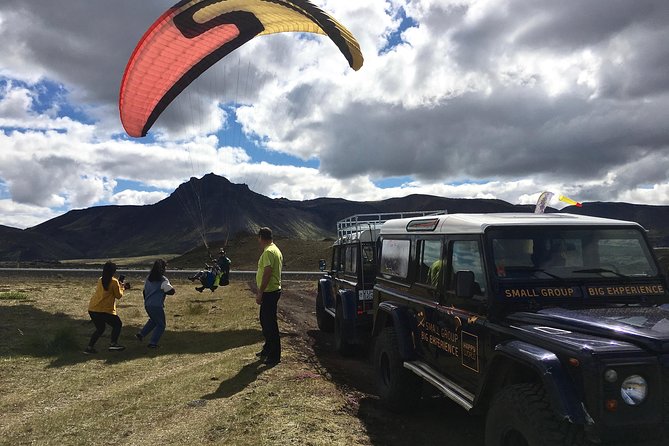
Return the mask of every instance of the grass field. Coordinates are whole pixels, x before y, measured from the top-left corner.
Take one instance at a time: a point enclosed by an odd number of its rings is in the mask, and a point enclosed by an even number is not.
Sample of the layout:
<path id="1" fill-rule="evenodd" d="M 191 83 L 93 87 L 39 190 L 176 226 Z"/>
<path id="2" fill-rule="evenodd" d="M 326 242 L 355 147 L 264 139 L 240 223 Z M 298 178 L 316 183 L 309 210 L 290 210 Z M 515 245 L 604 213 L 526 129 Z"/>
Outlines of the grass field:
<path id="1" fill-rule="evenodd" d="M 157 258 L 171 259 L 179 256 L 176 254 L 160 254 L 162 255 L 157 255 L 133 257 L 104 259 L 84 259 L 64 260 L 59 263 L 65 266 L 72 266 L 76 267 L 85 266 L 89 267 L 103 265 L 106 261 L 110 260 L 116 263 L 120 267 L 137 267 L 150 268 Z"/>
<path id="2" fill-rule="evenodd" d="M 257 321 L 257 308 L 245 283 L 235 283 L 215 293 L 197 294 L 190 283 L 177 283 L 177 295 L 167 300 L 168 327 L 158 351 L 151 351 L 132 337 L 145 320 L 140 289 L 128 291 L 118 311 L 125 324 L 120 341 L 128 347 L 125 352 L 107 352 L 109 330 L 98 343 L 99 354 L 90 358 L 81 353 L 93 329 L 86 312 L 88 301 L 95 285 L 93 280 L 39 279 L 31 283 L 4 278 L 0 283 L 0 444 L 164 444 L 295 445 L 370 444 L 364 426 L 347 409 L 346 399 L 333 383 L 326 380 L 303 358 L 290 325 L 282 324 L 284 359 L 278 367 L 267 369 L 257 363 L 254 353 L 261 347 L 261 335 Z"/>

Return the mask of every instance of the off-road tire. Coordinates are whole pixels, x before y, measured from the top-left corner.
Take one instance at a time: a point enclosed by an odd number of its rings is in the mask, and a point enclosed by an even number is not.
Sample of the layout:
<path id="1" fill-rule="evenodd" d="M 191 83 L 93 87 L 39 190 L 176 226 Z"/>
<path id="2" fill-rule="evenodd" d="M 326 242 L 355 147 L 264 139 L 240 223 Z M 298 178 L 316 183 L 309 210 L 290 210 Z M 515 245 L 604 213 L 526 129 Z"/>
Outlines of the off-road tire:
<path id="1" fill-rule="evenodd" d="M 320 331 L 328 333 L 332 333 L 334 329 L 334 320 L 330 314 L 325 311 L 325 307 L 321 290 L 319 287 L 318 293 L 316 299 L 316 315 L 317 325 Z"/>
<path id="2" fill-rule="evenodd" d="M 355 351 L 355 347 L 344 338 L 343 323 L 344 325 L 343 308 L 340 302 L 336 303 L 336 308 L 334 322 L 334 345 L 337 352 L 343 356 L 349 356 L 353 355 Z"/>
<path id="3" fill-rule="evenodd" d="M 591 444 L 586 440 L 583 428 L 560 419 L 555 412 L 542 385 L 529 383 L 508 386 L 500 391 L 493 401 L 487 414 L 485 430 L 485 446 L 585 446 Z"/>
<path id="4" fill-rule="evenodd" d="M 388 327 L 382 330 L 375 343 L 374 362 L 378 395 L 384 403 L 393 411 L 404 411 L 415 406 L 420 399 L 422 390 L 422 379 L 404 367 L 399 351 L 396 334 L 393 327 Z"/>

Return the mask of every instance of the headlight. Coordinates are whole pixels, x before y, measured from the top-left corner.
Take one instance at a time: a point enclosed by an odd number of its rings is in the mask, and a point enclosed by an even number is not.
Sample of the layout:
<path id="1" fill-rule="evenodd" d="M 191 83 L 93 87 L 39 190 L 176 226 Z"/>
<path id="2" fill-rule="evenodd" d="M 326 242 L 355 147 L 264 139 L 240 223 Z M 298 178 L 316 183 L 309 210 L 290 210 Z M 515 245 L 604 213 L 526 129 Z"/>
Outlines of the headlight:
<path id="1" fill-rule="evenodd" d="M 648 386 L 646 380 L 642 377 L 638 375 L 633 375 L 626 378 L 621 385 L 621 397 L 625 403 L 631 406 L 636 406 L 642 403 L 646 398 L 648 391 Z"/>

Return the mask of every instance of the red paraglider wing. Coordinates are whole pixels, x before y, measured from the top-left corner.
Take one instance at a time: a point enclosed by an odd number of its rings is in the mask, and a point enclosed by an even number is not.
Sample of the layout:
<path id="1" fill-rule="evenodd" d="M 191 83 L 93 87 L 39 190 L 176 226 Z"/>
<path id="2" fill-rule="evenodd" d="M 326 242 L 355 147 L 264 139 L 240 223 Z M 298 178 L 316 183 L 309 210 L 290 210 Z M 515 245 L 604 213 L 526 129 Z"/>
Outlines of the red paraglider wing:
<path id="1" fill-rule="evenodd" d="M 150 128 L 161 113 L 180 93 L 201 74 L 223 57 L 250 40 L 263 30 L 262 26 L 252 14 L 238 12 L 227 14 L 230 23 L 218 25 L 207 32 L 188 38 L 184 36 L 184 32 L 174 24 L 173 9 L 165 14 L 152 26 L 139 43 L 128 64 L 122 83 L 119 104 L 123 126 L 128 134 L 133 137 L 145 136 Z M 244 29 L 240 29 L 241 25 L 246 25 Z"/>
<path id="2" fill-rule="evenodd" d="M 129 136 L 136 137 L 145 136 L 162 112 L 184 89 L 205 71 L 228 54 L 258 35 L 282 32 L 308 32 L 328 35 L 344 55 L 353 69 L 357 70 L 363 65 L 363 58 L 358 42 L 349 31 L 326 13 L 307 0 L 183 0 L 163 14 L 151 27 L 140 41 L 128 62 L 121 86 L 119 105 L 122 123 Z"/>

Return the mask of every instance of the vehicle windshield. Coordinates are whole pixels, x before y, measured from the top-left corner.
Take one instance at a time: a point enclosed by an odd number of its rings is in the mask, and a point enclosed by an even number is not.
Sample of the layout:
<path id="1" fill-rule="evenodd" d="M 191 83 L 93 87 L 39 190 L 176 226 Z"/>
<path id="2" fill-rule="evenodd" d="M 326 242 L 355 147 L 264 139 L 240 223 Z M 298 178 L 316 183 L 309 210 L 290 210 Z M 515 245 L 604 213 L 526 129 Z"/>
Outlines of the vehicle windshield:
<path id="1" fill-rule="evenodd" d="M 631 228 L 601 229 L 567 228 L 500 228 L 489 231 L 492 247 L 496 277 L 503 279 L 560 280 L 566 279 L 639 278 L 657 276 L 658 272 L 644 237 L 639 230 Z"/>

